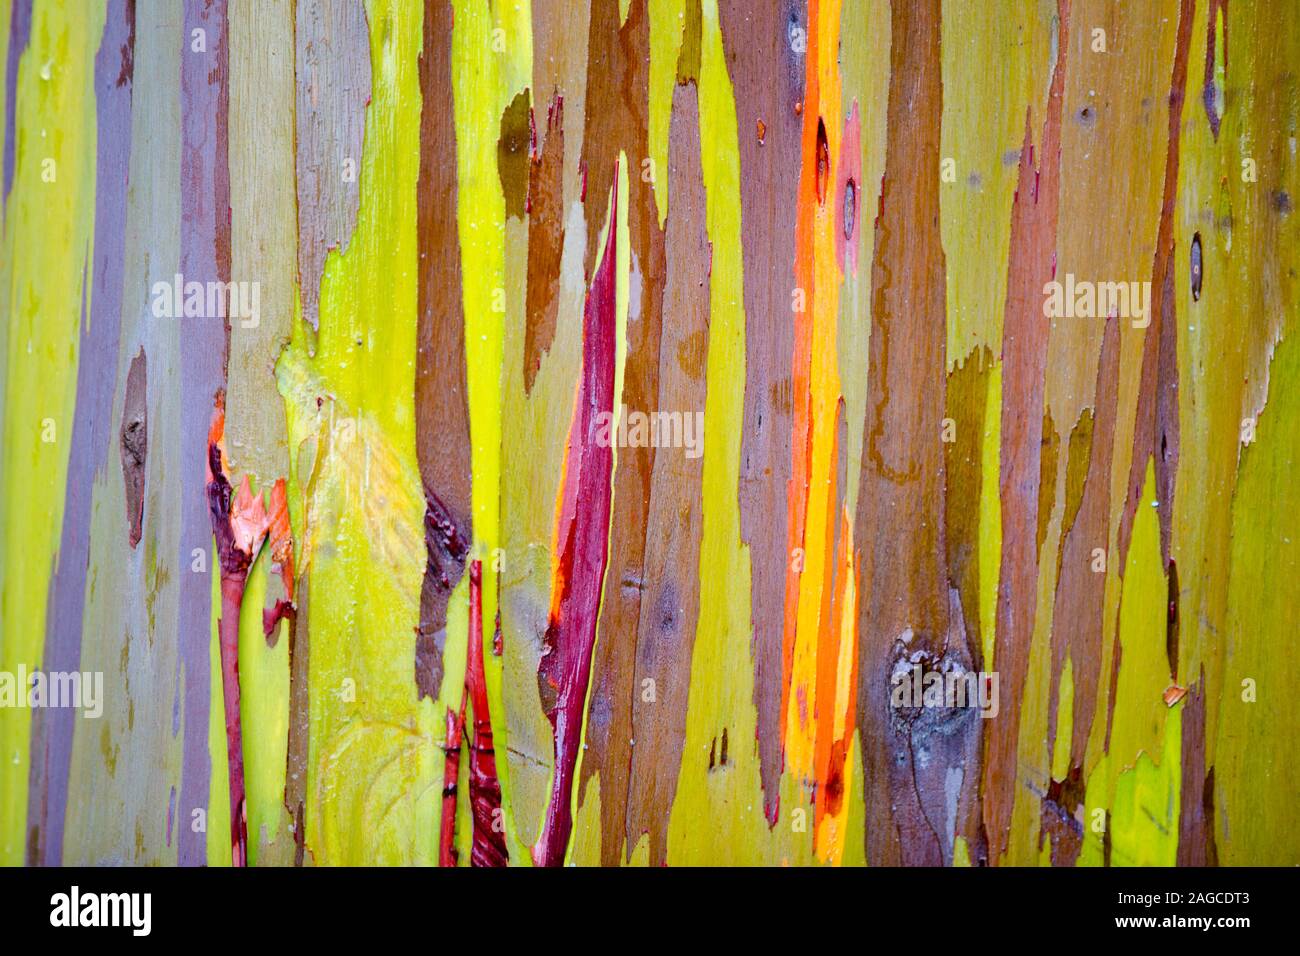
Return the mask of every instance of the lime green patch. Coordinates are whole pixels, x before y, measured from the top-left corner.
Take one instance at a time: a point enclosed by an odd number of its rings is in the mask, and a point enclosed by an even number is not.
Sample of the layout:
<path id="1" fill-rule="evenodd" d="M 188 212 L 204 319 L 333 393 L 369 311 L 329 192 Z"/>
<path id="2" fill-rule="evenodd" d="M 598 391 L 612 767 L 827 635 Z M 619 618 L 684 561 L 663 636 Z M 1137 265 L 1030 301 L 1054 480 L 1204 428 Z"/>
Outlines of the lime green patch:
<path id="1" fill-rule="evenodd" d="M 982 450 L 979 529 L 978 535 L 979 557 L 979 605 L 983 666 L 986 671 L 993 671 L 996 640 L 996 615 L 1002 544 L 1000 482 L 1001 416 L 1002 404 L 1002 364 L 997 362 L 989 370 L 988 396 L 986 406 L 984 440 Z"/>
<path id="2" fill-rule="evenodd" d="M 1051 773 L 1054 780 L 1063 781 L 1068 771 L 1072 733 L 1073 703 L 1073 680 L 1072 657 L 1067 657 L 1059 683 L 1055 739 L 1052 754 Z"/>
<path id="3" fill-rule="evenodd" d="M 277 639 L 274 647 L 269 647 L 263 625 L 263 609 L 266 605 L 271 559 L 269 548 L 264 547 L 250 569 L 240 612 L 239 643 L 240 706 L 246 791 L 250 865 L 257 865 L 260 843 L 275 841 L 283 815 L 289 717 L 288 621 L 277 622 Z"/>
<path id="4" fill-rule="evenodd" d="M 0 535 L 0 671 L 40 668 L 43 657 L 48 591 L 60 536 L 76 395 L 79 331 L 92 278 L 97 136 L 93 72 L 106 12 L 102 0 L 81 4 L 36 3 L 33 10 L 29 45 L 19 61 L 14 110 L 14 178 L 5 209 L 0 271 L 5 307 L 3 389 L 0 393 Z M 21 865 L 25 856 L 31 711 L 24 706 L 0 708 L 0 865 Z"/>

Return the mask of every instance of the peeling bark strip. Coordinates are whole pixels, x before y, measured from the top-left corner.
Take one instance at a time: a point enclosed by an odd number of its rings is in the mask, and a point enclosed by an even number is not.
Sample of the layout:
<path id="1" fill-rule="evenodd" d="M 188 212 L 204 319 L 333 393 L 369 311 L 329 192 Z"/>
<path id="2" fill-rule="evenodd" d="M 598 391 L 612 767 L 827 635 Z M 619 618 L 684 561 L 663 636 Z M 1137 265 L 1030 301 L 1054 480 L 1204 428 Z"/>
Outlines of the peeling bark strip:
<path id="1" fill-rule="evenodd" d="M 1084 789 L 1083 766 L 1098 695 L 1103 644 L 1106 574 L 1097 572 L 1091 564 L 1095 549 L 1109 550 L 1111 473 L 1119 391 L 1120 319 L 1112 316 L 1105 327 L 1095 389 L 1096 416 L 1086 413 L 1074 432 L 1087 428 L 1087 443 L 1078 456 L 1086 459 L 1086 469 L 1076 492 L 1074 480 L 1067 480 L 1067 510 L 1061 544 L 1051 640 L 1051 682 L 1048 700 L 1048 754 L 1061 730 L 1057 724 L 1061 674 L 1068 654 L 1073 685 L 1070 761 L 1064 785 L 1053 781 L 1042 806 L 1042 830 L 1052 837 L 1053 863 L 1073 866 L 1081 848 Z M 1069 470 L 1077 468 L 1073 433 Z"/>
<path id="2" fill-rule="evenodd" d="M 626 352 L 621 403 L 630 410 L 653 410 L 659 394 L 659 369 L 664 287 L 667 272 L 664 234 L 658 223 L 654 184 L 638 171 L 637 158 L 648 155 L 650 22 L 647 0 L 632 0 L 623 22 L 618 0 L 593 0 L 590 19 L 587 84 L 583 155 L 588 179 L 584 202 L 587 224 L 586 276 L 591 276 L 600 251 L 598 237 L 606 222 L 609 191 L 618 186 L 617 163 L 621 151 L 629 161 L 627 220 L 630 265 Z M 617 863 L 627 828 L 625 810 L 628 801 L 637 646 L 628 636 L 636 633 L 643 606 L 645 586 L 645 556 L 651 482 L 657 450 L 649 447 L 624 447 L 618 453 L 619 466 L 613 477 L 607 587 L 600 610 L 579 799 L 586 800 L 588 782 L 599 774 L 601 805 L 601 856 L 606 866 Z M 618 217 L 608 212 L 611 237 Z M 615 110 L 596 105 L 614 103 L 627 104 Z M 614 268 L 607 254 L 604 267 Z M 692 30 L 689 16 L 683 30 Z"/>
<path id="3" fill-rule="evenodd" d="M 129 524 L 128 543 L 132 550 L 138 545 L 142 534 L 147 449 L 148 445 L 147 414 L 147 366 L 145 353 L 143 347 L 132 361 L 128 375 L 119 441 L 126 500 L 126 512 Z"/>
<path id="4" fill-rule="evenodd" d="M 316 330 L 319 326 L 319 294 L 326 256 L 331 249 L 346 250 L 354 228 L 359 204 L 366 107 L 371 99 L 371 64 L 365 3 L 330 0 L 296 0 L 297 145 L 297 183 L 299 234 L 299 269 L 304 319 Z M 435 35 L 436 41 L 450 44 L 450 19 L 445 34 Z"/>
<path id="5" fill-rule="evenodd" d="M 451 83 L 452 7 L 448 0 L 429 0 L 424 7 L 424 47 L 419 66 L 422 103 L 420 126 L 420 168 L 417 198 L 419 257 L 417 355 L 415 386 L 416 444 L 426 504 L 425 525 L 426 566 L 422 585 L 415 655 L 415 678 L 419 697 L 437 698 L 442 681 L 448 602 L 462 576 L 472 540 L 471 452 L 466 383 L 465 318 L 463 312 L 459 237 L 457 219 L 457 158 Z"/>
<path id="6" fill-rule="evenodd" d="M 267 511 L 261 491 L 253 494 L 248 476 L 244 476 L 237 493 L 232 493 L 224 449 L 225 409 L 224 394 L 219 392 L 208 438 L 207 498 L 219 565 L 222 603 L 218 623 L 218 630 L 225 715 L 233 866 L 241 867 L 247 864 L 247 813 L 240 700 L 239 655 L 240 613 L 249 570 L 266 543 L 291 600 L 293 591 L 292 564 L 292 542 L 289 533 L 286 486 L 283 479 L 276 481 L 271 490 L 271 511 Z"/>
<path id="7" fill-rule="evenodd" d="M 1040 506 L 1045 410 L 1044 399 L 1049 323 L 1043 316 L 1042 289 L 1054 277 L 1060 176 L 1060 133 L 1070 22 L 1070 0 L 1058 0 L 1059 32 L 1041 142 L 1041 163 L 1035 166 L 1032 107 L 1027 115 L 1012 216 L 1006 306 L 1004 319 L 1001 474 L 999 484 L 1003 536 L 997 600 L 994 664 L 1000 675 L 1000 697 L 1008 703 L 991 722 L 987 732 L 982 797 L 990 860 L 996 862 L 1006 848 L 1016 787 L 1021 705 L 1037 608 Z"/>
<path id="8" fill-rule="evenodd" d="M 1109 551 L 1112 460 L 1119 402 L 1120 319 L 1114 317 L 1107 322 L 1098 369 L 1096 391 L 1096 414 L 1093 420 L 1088 468 L 1078 512 L 1062 540 L 1061 563 L 1053 621 L 1053 681 L 1059 680 L 1058 633 L 1060 652 L 1068 652 L 1072 664 L 1073 698 L 1072 734 L 1070 753 L 1071 767 L 1082 769 L 1100 685 L 1104 620 L 1106 575 L 1092 570 L 1091 556 L 1097 548 Z M 1054 690 L 1048 706 L 1048 720 L 1055 720 L 1057 698 Z"/>
<path id="9" fill-rule="evenodd" d="M 559 282 L 564 239 L 563 173 L 565 159 L 564 98 L 556 94 L 547 110 L 545 135 L 541 146 L 534 148 L 530 159 L 527 201 L 528 225 L 528 263 L 524 357 L 524 381 L 526 394 L 530 394 L 543 357 L 549 351 L 555 336 L 559 302 Z M 535 127 L 535 115 L 531 121 Z"/>
<path id="10" fill-rule="evenodd" d="M 980 719 L 973 709 L 946 716 L 891 706 L 891 676 L 897 667 L 919 664 L 925 671 L 972 667 L 959 600 L 949 586 L 944 528 L 946 463 L 940 437 L 945 395 L 945 264 L 939 228 L 939 145 L 942 87 L 940 76 L 940 1 L 892 5 L 891 77 L 888 107 L 889 140 L 876 229 L 870 350 L 862 469 L 854 538 L 862 550 L 858 710 L 867 803 L 866 850 L 870 865 L 951 863 L 955 833 L 949 829 L 949 774 L 960 781 L 955 815 L 965 836 L 977 777 Z"/>
<path id="11" fill-rule="evenodd" d="M 609 442 L 597 442 L 598 415 L 612 413 L 616 354 L 616 274 L 618 203 L 616 162 L 610 195 L 608 234 L 600 264 L 593 277 L 584 307 L 581 374 L 569 437 L 562 497 L 557 518 L 556 553 L 549 617 L 538 672 L 539 696 L 554 733 L 554 766 L 552 788 L 542 831 L 531 855 L 538 866 L 562 866 L 572 827 L 572 792 L 607 561 L 613 456 Z"/>
<path id="12" fill-rule="evenodd" d="M 804 96 L 804 65 L 788 41 L 788 25 L 808 22 L 803 0 L 773 0 L 757 4 L 744 0 L 722 0 L 719 5 L 724 45 L 735 90 L 739 143 L 745 306 L 745 398 L 740 470 L 739 501 L 742 539 L 749 545 L 752 571 L 750 592 L 753 633 L 754 701 L 765 814 L 770 823 L 776 820 L 782 759 L 783 639 L 786 573 L 789 566 L 787 504 L 791 467 L 791 370 L 793 362 L 791 299 L 795 278 L 795 231 L 802 120 L 796 107 Z"/>
<path id="13" fill-rule="evenodd" d="M 112 426 L 113 394 L 121 336 L 126 217 L 131 145 L 135 0 L 112 0 L 107 7 L 104 31 L 95 60 L 96 127 L 95 230 L 93 280 L 80 325 L 78 379 L 58 561 L 48 597 L 45 667 L 54 672 L 79 672 L 85 602 L 85 576 L 91 553 L 91 527 L 95 477 L 106 464 Z M 60 865 L 63 860 L 63 842 L 75 717 L 68 709 L 37 709 L 33 714 L 29 792 L 29 865 Z M 123 422 L 139 420 L 139 428 L 132 432 L 131 461 L 139 466 L 127 475 L 128 450 L 122 445 L 122 461 L 127 490 L 128 542 L 133 549 L 140 539 L 147 428 L 144 349 L 131 364 Z M 10 69 L 6 102 L 10 128 L 6 141 L 6 196 L 12 173 L 12 130 L 17 56 L 26 45 L 30 22 L 30 5 L 20 0 L 11 14 Z"/>
<path id="14" fill-rule="evenodd" d="M 254 555 L 265 534 L 264 516 L 254 512 L 247 478 L 235 497 L 225 471 L 221 446 L 224 430 L 224 394 L 219 394 L 209 437 L 207 496 L 220 571 L 221 603 L 218 627 L 226 730 L 231 831 L 232 862 L 235 867 L 245 866 L 247 858 L 247 825 L 240 704 L 238 645 L 240 610 L 248 572 Z"/>
<path id="15" fill-rule="evenodd" d="M 522 89 L 511 101 L 502 113 L 500 121 L 500 133 L 497 145 L 497 169 L 508 217 L 522 219 L 525 214 L 529 196 L 530 160 L 534 140 L 532 113 L 528 92 Z"/>

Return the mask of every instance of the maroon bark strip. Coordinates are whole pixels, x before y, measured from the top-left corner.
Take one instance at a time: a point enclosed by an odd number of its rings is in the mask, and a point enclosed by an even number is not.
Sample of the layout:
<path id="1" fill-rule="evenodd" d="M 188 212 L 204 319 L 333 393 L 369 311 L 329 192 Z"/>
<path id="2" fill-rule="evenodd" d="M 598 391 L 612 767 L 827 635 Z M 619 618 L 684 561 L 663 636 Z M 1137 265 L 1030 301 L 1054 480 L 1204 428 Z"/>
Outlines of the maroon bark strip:
<path id="1" fill-rule="evenodd" d="M 946 377 L 945 265 L 939 226 L 939 136 L 942 111 L 940 0 L 892 5 L 891 79 L 888 102 L 889 139 L 877 217 L 872 284 L 871 330 L 863 459 L 854 540 L 860 543 L 862 580 L 857 715 L 864 757 L 867 860 L 873 865 L 951 863 L 954 833 L 948 822 L 947 793 L 955 773 L 962 790 L 973 793 L 978 774 L 980 719 L 977 711 L 891 706 L 892 676 L 901 671 L 968 671 L 972 665 L 959 599 L 950 586 L 944 525 L 946 469 L 941 424 L 944 413 Z M 971 797 L 966 796 L 957 812 L 965 819 Z M 907 535 L 891 533 L 896 528 L 911 529 Z"/>
<path id="2" fill-rule="evenodd" d="M 649 95 L 649 20 L 646 0 L 631 0 L 626 22 L 620 23 L 619 0 L 593 0 L 591 11 L 583 154 L 588 181 L 585 202 L 589 236 L 598 237 L 605 221 L 620 150 L 630 159 L 627 217 L 632 275 L 622 400 L 629 410 L 649 411 L 658 399 L 661 323 L 666 264 L 664 234 L 658 223 L 653 179 L 667 174 L 657 169 L 649 177 L 637 157 L 648 157 Z M 601 859 L 607 866 L 616 863 L 624 841 L 632 749 L 632 712 L 637 651 L 635 638 L 646 580 L 644 562 L 651 480 L 656 450 L 648 447 L 621 448 L 613 492 L 608 584 L 599 620 L 579 798 L 584 799 L 586 782 L 599 775 L 601 810 Z M 591 276 L 600 243 L 591 241 L 587 251 L 587 276 Z M 688 14 L 685 29 L 689 35 L 691 18 Z"/>
<path id="3" fill-rule="evenodd" d="M 544 354 L 548 352 L 553 342 L 557 324 L 559 283 L 564 237 L 563 173 L 565 154 L 563 97 L 556 94 L 547 110 L 546 131 L 541 146 L 533 151 L 530 163 L 527 204 L 528 220 L 528 259 L 524 356 L 524 382 L 526 394 L 530 394 Z"/>
<path id="4" fill-rule="evenodd" d="M 1066 782 L 1051 782 L 1042 811 L 1042 829 L 1053 837 L 1053 860 L 1059 865 L 1072 865 L 1081 847 L 1082 827 L 1078 820 L 1084 797 L 1082 770 L 1098 697 L 1103 643 L 1106 573 L 1092 570 L 1093 549 L 1109 550 L 1111 473 L 1119 387 L 1120 318 L 1110 317 L 1105 328 L 1098 367 L 1090 439 L 1086 448 L 1087 466 L 1075 513 L 1067 515 L 1060 551 L 1051 640 L 1051 678 L 1049 696 L 1047 746 L 1051 748 L 1058 732 L 1057 719 L 1060 679 L 1067 651 L 1071 662 L 1074 691 L 1070 761 Z M 1070 467 L 1075 467 L 1073 446 Z"/>
<path id="5" fill-rule="evenodd" d="M 288 601 L 281 599 L 276 599 L 271 607 L 263 609 L 263 630 L 268 647 L 274 648 L 278 644 L 279 625 L 282 621 L 294 619 L 293 605 Z"/>
<path id="6" fill-rule="evenodd" d="M 1176 681 L 1178 677 L 1180 620 L 1180 588 L 1176 562 L 1171 559 L 1167 567 L 1167 587 L 1166 654 L 1172 680 Z"/>
<path id="7" fill-rule="evenodd" d="M 296 0 L 295 14 L 297 94 L 296 101 L 297 131 L 298 262 L 304 319 L 316 330 L 319 326 L 319 291 L 327 253 L 332 248 L 347 250 L 359 207 L 361 164 L 367 106 L 371 96 L 370 38 L 364 3 L 332 0 Z M 444 33 L 431 37 L 426 30 L 425 41 L 450 45 L 450 13 Z M 440 108 L 447 109 L 450 124 L 450 97 Z"/>
<path id="8" fill-rule="evenodd" d="M 484 663 L 482 611 L 482 570 L 480 560 L 470 564 L 469 610 L 467 663 L 460 712 L 447 711 L 443 799 L 440 844 L 440 866 L 456 866 L 458 859 L 455 838 L 460 752 L 467 724 L 466 711 L 471 710 L 469 767 L 469 790 L 472 824 L 471 865 L 478 867 L 502 867 L 509 863 L 501 811 L 502 796 L 496 765 Z"/>
<path id="9" fill-rule="evenodd" d="M 538 671 L 539 696 L 554 732 L 554 779 L 543 828 L 531 853 L 536 866 L 562 866 L 572 827 L 572 792 L 601 600 L 601 592 L 608 560 L 613 454 L 610 441 L 598 441 L 599 419 L 612 414 L 616 350 L 616 261 L 618 228 L 610 227 L 600 267 L 594 275 L 584 306 L 582 369 L 568 443 L 564 489 L 557 525 L 558 550 L 552 603 Z M 611 193 L 610 222 L 617 223 L 617 190 Z"/>
<path id="10" fill-rule="evenodd" d="M 147 360 L 143 347 L 131 363 L 127 379 L 119 441 L 125 491 L 126 516 L 128 521 L 128 544 L 133 549 L 138 545 L 142 535 L 145 478 L 148 441 L 147 408 Z"/>
<path id="11" fill-rule="evenodd" d="M 1222 15 L 1224 26 L 1224 55 L 1225 73 L 1227 65 L 1227 12 L 1228 0 L 1208 0 L 1206 51 L 1202 99 L 1208 121 L 1213 137 L 1217 141 L 1221 123 L 1221 118 L 1218 112 L 1215 78 L 1215 65 L 1217 40 L 1216 33 L 1216 22 Z"/>
<path id="12" fill-rule="evenodd" d="M 795 281 L 795 234 L 803 120 L 795 107 L 804 99 L 805 57 L 791 49 L 787 32 L 790 23 L 807 24 L 804 0 L 785 0 L 756 4 L 743 0 L 721 0 L 719 6 L 724 52 L 735 92 L 739 139 L 742 244 L 744 276 L 746 356 L 739 492 L 741 535 L 750 550 L 756 734 L 765 811 L 770 824 L 777 818 L 781 769 L 783 654 L 788 534 L 788 496 L 791 471 L 791 376 L 794 360 L 791 297 Z"/>
<path id="13" fill-rule="evenodd" d="M 1206 726 L 1206 696 L 1203 668 L 1199 678 L 1191 687 L 1183 702 L 1182 729 L 1182 773 L 1177 866 L 1218 866 L 1215 827 L 1213 766 L 1207 769 L 1205 748 Z"/>
<path id="14" fill-rule="evenodd" d="M 442 680 L 448 599 L 463 575 L 472 537 L 471 452 L 466 383 L 465 332 L 457 209 L 457 160 L 451 80 L 452 8 L 449 0 L 428 0 L 424 12 L 424 47 L 419 64 L 422 105 L 420 128 L 420 168 L 417 191 L 417 215 L 419 250 L 417 357 L 415 379 L 416 447 L 426 504 L 425 523 L 426 560 L 415 652 L 415 678 L 418 696 L 437 698 Z"/>
<path id="15" fill-rule="evenodd" d="M 79 333 L 77 385 L 59 549 L 47 601 L 47 624 L 43 664 L 48 671 L 75 672 L 80 669 L 86 576 L 89 561 L 91 513 L 95 478 L 107 465 L 113 425 L 112 420 L 121 324 L 126 214 L 131 143 L 132 71 L 135 24 L 134 0 L 111 0 L 95 65 L 97 132 L 95 235 L 92 286 L 85 292 Z M 74 725 L 73 710 L 39 708 L 32 711 L 31 763 L 29 773 L 29 865 L 61 865 Z M 30 18 L 30 4 L 19 2 L 12 12 L 11 41 L 25 45 L 29 26 L 17 24 L 18 17 Z M 11 81 L 7 100 L 12 111 L 16 91 Z M 10 46 L 10 64 L 15 64 L 15 47 Z"/>
<path id="16" fill-rule="evenodd" d="M 1070 13 L 1070 0 L 1058 0 L 1059 36 L 1043 131 L 1040 167 L 1034 164 L 1032 109 L 1027 111 L 1024 142 L 1020 153 L 1018 186 L 1013 204 L 1003 344 L 1002 442 L 1000 488 L 1003 536 L 996 617 L 995 666 L 999 672 L 1001 708 L 987 729 L 982 802 L 991 860 L 995 861 L 1006 849 L 1016 785 L 1020 711 L 1035 620 L 1039 556 L 1038 538 L 1046 365 L 1050 322 L 1043 317 L 1042 288 L 1054 276 L 1060 168 L 1060 132 Z"/>
<path id="17" fill-rule="evenodd" d="M 21 59 L 29 44 L 32 14 L 32 0 L 14 0 L 9 27 L 10 32 L 6 68 L 6 86 L 3 167 L 3 194 L 6 204 L 11 191 L 16 161 L 16 121 L 18 70 Z"/>
<path id="18" fill-rule="evenodd" d="M 661 425 L 651 483 L 645 558 L 645 590 L 637 628 L 632 739 L 636 741 L 631 758 L 626 823 L 626 845 L 629 856 L 642 834 L 649 833 L 651 864 L 667 863 L 669 817 L 676 789 L 685 739 L 691 663 L 699 606 L 699 557 L 702 528 L 702 457 L 684 445 L 687 432 L 701 443 L 704 429 L 694 427 L 697 413 L 702 417 L 705 405 L 710 289 L 711 246 L 707 234 L 696 84 L 677 85 L 673 97 L 668 175 L 671 204 L 666 223 L 667 275 L 660 357 L 659 413 L 681 416 L 680 433 Z M 668 447 L 670 435 L 680 435 L 680 445 Z M 654 691 L 646 697 L 647 679 Z"/>
<path id="19" fill-rule="evenodd" d="M 1154 255 L 1150 323 L 1145 333 L 1128 493 L 1119 527 L 1119 551 L 1121 575 L 1127 558 L 1135 514 L 1141 500 L 1148 460 L 1154 457 L 1162 556 L 1167 567 L 1170 559 L 1170 544 L 1179 444 L 1176 289 L 1177 275 L 1174 235 L 1180 155 L 1180 133 L 1196 0 L 1182 0 L 1169 97 L 1168 137 L 1162 206 Z"/>
<path id="20" fill-rule="evenodd" d="M 497 771 L 484 664 L 482 606 L 482 584 L 481 561 L 475 560 L 470 567 L 470 598 L 468 648 L 464 695 L 472 710 L 469 764 L 469 782 L 472 822 L 471 865 L 479 867 L 505 867 L 509 861 L 501 809 L 502 795 Z M 462 705 L 461 725 L 465 724 Z"/>
<path id="21" fill-rule="evenodd" d="M 470 565 L 470 581 L 467 664 L 459 714 L 448 707 L 446 718 L 443 800 L 440 833 L 440 867 L 456 867 L 459 857 L 455 842 L 460 757 L 467 720 L 466 709 L 472 707 L 473 719 L 469 761 L 471 821 L 471 866 L 508 866 L 501 809 L 501 792 L 496 770 L 494 745 L 489 713 L 483 660 L 481 562 L 476 560 Z"/>
<path id="22" fill-rule="evenodd" d="M 1049 838 L 1052 864 L 1057 867 L 1074 866 L 1083 843 L 1083 806 L 1086 795 L 1086 787 L 1081 768 L 1072 766 L 1063 781 L 1050 780 L 1046 793 L 1041 800 L 1040 824 L 1041 832 Z"/>
<path id="23" fill-rule="evenodd" d="M 238 659 L 240 610 L 250 568 L 266 537 L 269 523 L 260 495 L 250 493 L 249 480 L 246 476 L 236 496 L 224 471 L 222 450 L 219 443 L 224 422 L 224 397 L 219 395 L 213 424 L 209 437 L 207 497 L 220 571 L 221 603 L 218 628 L 226 732 L 231 830 L 232 866 L 241 867 L 247 864 L 247 827 Z"/>
<path id="24" fill-rule="evenodd" d="M 241 867 L 246 864 L 247 846 L 246 800 L 243 767 L 238 660 L 239 616 L 250 560 L 234 543 L 229 529 L 231 489 L 224 476 L 219 473 L 209 485 L 209 499 L 220 564 L 222 601 L 219 619 L 219 638 L 226 734 L 231 828 L 232 866 Z M 215 468 L 220 468 L 220 451 L 212 445 Z"/>
<path id="25" fill-rule="evenodd" d="M 230 281 L 230 199 L 227 144 L 228 62 L 226 0 L 186 0 L 181 35 L 181 191 L 180 268 L 186 281 Z M 181 534 L 175 566 L 188 570 L 194 549 L 209 550 L 212 535 L 207 493 L 208 433 L 214 400 L 226 382 L 230 326 L 221 318 L 186 319 L 180 374 Z M 183 691 L 181 710 L 184 739 L 180 806 L 186 810 L 208 806 L 210 762 L 208 742 L 211 621 L 211 583 L 206 574 L 180 573 L 177 632 L 179 643 L 177 688 Z M 206 835 L 182 826 L 178 840 L 178 857 L 181 865 L 200 865 L 206 861 Z M 190 39 L 199 28 L 206 33 L 206 52 L 193 52 Z"/>

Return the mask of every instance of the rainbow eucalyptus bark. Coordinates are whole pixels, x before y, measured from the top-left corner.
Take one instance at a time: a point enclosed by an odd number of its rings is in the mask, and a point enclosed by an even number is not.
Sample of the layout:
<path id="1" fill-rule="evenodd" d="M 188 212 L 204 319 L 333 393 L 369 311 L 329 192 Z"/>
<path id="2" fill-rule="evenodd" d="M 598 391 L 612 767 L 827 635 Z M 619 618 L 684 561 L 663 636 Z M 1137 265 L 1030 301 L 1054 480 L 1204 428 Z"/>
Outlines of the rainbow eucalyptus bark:
<path id="1" fill-rule="evenodd" d="M 542 831 L 531 855 L 538 866 L 562 865 L 572 826 L 572 789 L 594 647 L 602 584 L 608 557 L 608 537 L 611 502 L 612 449 L 609 441 L 597 441 L 598 420 L 612 413 L 616 350 L 616 291 L 615 276 L 618 226 L 618 171 L 616 163 L 606 245 L 584 306 L 582 374 L 569 437 L 564 489 L 558 530 L 559 551 L 553 583 L 552 603 L 538 671 L 539 694 L 554 733 L 554 767 L 551 794 Z"/>

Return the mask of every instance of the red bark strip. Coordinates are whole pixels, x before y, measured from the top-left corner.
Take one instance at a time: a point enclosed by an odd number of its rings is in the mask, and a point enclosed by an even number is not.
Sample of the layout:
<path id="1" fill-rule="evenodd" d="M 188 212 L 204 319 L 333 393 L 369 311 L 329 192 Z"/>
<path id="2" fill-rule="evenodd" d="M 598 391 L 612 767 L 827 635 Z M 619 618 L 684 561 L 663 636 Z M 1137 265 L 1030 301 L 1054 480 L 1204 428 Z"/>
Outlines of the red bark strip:
<path id="1" fill-rule="evenodd" d="M 458 861 L 455 839 L 460 754 L 466 726 L 466 709 L 472 708 L 469 766 L 469 787 L 472 825 L 471 866 L 496 867 L 509 865 L 501 809 L 501 790 L 497 774 L 484 667 L 482 616 L 482 585 L 481 562 L 476 560 L 470 565 L 470 582 L 467 663 L 460 713 L 447 709 L 443 801 L 440 844 L 440 866 L 456 866 Z"/>
<path id="2" fill-rule="evenodd" d="M 428 0 L 424 12 L 424 48 L 418 64 L 422 101 L 417 212 L 419 251 L 417 354 L 415 392 L 417 454 L 426 502 L 425 527 L 426 560 L 415 654 L 415 675 L 418 697 L 437 698 L 442 681 L 448 599 L 463 575 L 472 539 L 471 459 L 459 237 L 457 218 L 457 159 L 451 79 L 452 7 L 448 0 Z"/>
<path id="3" fill-rule="evenodd" d="M 1042 139 L 1041 166 L 1034 165 L 1031 110 L 1027 112 L 1016 195 L 1013 203 L 1003 346 L 1002 442 L 1000 488 L 1003 539 L 999 579 L 994 664 L 1000 675 L 1001 710 L 987 729 L 983 790 L 983 809 L 991 862 L 1005 852 L 1016 786 L 1020 711 L 1037 608 L 1038 544 L 1046 363 L 1050 325 L 1043 313 L 1043 288 L 1054 276 L 1060 173 L 1060 128 L 1070 20 L 1070 0 L 1058 0 L 1059 34 Z"/>
<path id="4" fill-rule="evenodd" d="M 475 559 L 470 568 L 470 595 L 468 651 L 464 699 L 470 703 L 473 715 L 469 757 L 470 797 L 473 824 L 471 858 L 471 865 L 478 867 L 505 867 L 509 861 L 504 832 L 504 821 L 501 811 L 501 789 L 497 772 L 484 664 L 482 608 L 482 585 L 481 562 Z M 465 724 L 462 702 L 461 726 Z"/>
<path id="5" fill-rule="evenodd" d="M 613 456 L 609 441 L 597 442 L 598 416 L 612 413 L 616 352 L 617 167 L 615 163 L 607 237 L 602 260 L 594 276 L 584 306 L 582 370 L 568 442 L 563 493 L 557 525 L 557 563 L 554 575 L 551 608 L 538 671 L 539 695 L 554 732 L 554 766 L 552 790 L 542 831 L 531 853 L 536 866 L 562 866 L 572 827 L 572 790 L 592 661 L 608 548 Z"/>
<path id="6" fill-rule="evenodd" d="M 449 707 L 446 713 L 446 742 L 443 747 L 445 755 L 444 770 L 443 802 L 441 817 L 439 866 L 444 867 L 455 867 L 459 859 L 455 846 L 455 832 L 460 755 L 463 732 L 463 714 L 458 714 Z"/>

